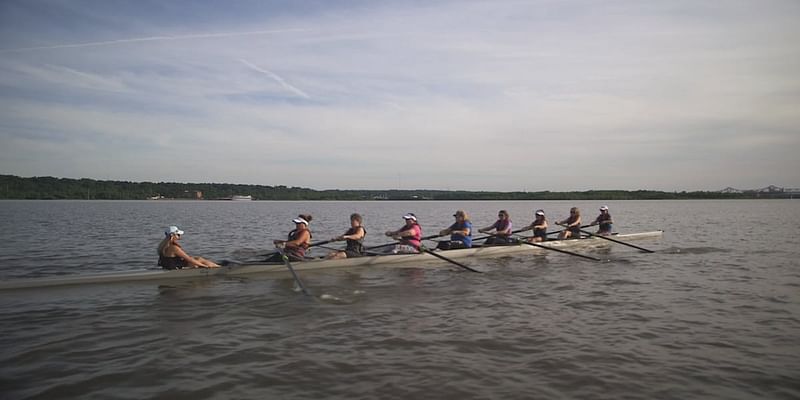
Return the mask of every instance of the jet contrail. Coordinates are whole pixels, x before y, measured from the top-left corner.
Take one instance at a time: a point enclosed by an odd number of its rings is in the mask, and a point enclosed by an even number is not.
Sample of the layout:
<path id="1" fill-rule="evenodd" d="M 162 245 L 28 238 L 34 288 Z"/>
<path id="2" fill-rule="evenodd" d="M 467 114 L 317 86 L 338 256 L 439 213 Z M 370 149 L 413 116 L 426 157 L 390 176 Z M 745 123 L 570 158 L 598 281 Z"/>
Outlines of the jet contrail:
<path id="1" fill-rule="evenodd" d="M 282 86 L 286 89 L 306 99 L 310 98 L 306 93 L 299 89 L 291 85 L 279 76 L 268 70 L 259 67 L 243 59 L 238 60 L 253 70 L 266 74 L 276 81 Z"/>
<path id="2" fill-rule="evenodd" d="M 11 49 L 0 49 L 0 53 L 21 52 L 40 50 L 75 48 L 103 46 L 118 44 L 171 40 L 181 40 L 226 37 L 241 36 L 258 35 L 293 32 L 300 32 L 307 31 L 307 29 L 285 29 L 283 30 L 266 30 L 254 31 L 198 34 L 167 36 L 157 36 L 137 38 L 122 39 L 105 41 L 90 42 L 44 46 L 31 47 Z"/>

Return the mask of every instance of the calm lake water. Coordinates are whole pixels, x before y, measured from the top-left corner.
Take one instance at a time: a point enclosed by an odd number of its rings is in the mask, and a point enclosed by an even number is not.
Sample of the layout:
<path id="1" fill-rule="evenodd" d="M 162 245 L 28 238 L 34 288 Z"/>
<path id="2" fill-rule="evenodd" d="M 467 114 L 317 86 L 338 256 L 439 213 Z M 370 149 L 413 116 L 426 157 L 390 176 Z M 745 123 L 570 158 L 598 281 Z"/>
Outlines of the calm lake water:
<path id="1" fill-rule="evenodd" d="M 800 200 L 744 201 L 633 201 L 607 202 L 620 233 L 664 229 L 664 238 L 634 243 L 657 251 L 650 255 L 619 244 L 586 252 L 610 261 L 597 263 L 558 253 L 465 261 L 485 274 L 475 274 L 440 263 L 411 268 L 307 272 L 301 275 L 313 298 L 295 291 L 291 278 L 263 276 L 82 286 L 0 292 L 0 399 L 412 399 L 576 399 L 798 399 L 800 390 Z M 383 231 L 401 226 L 403 213 L 416 212 L 427 235 L 451 224 L 454 210 L 466 209 L 477 226 L 490 225 L 499 209 L 508 209 L 517 228 L 530 222 L 534 209 L 545 208 L 550 220 L 565 218 L 570 206 L 582 207 L 585 219 L 594 219 L 601 202 L 382 202 L 0 201 L 0 278 L 5 279 L 155 268 L 156 248 L 166 226 L 176 224 L 186 231 L 182 241 L 189 253 L 217 259 L 242 259 L 272 249 L 271 242 L 293 228 L 291 218 L 302 212 L 313 214 L 314 239 L 322 241 L 345 231 L 350 212 L 363 213 L 370 245 L 386 243 Z"/>

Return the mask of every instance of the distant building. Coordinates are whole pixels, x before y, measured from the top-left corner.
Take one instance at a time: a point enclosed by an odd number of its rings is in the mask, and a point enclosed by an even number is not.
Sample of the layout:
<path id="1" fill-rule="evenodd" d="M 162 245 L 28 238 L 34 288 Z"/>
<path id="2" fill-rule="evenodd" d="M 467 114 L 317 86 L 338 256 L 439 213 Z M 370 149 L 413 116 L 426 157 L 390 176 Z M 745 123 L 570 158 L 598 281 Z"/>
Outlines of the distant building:
<path id="1" fill-rule="evenodd" d="M 776 185 L 768 185 L 770 186 L 760 189 L 756 190 L 757 192 L 762 193 L 780 193 L 784 192 L 784 188 L 775 186 Z"/>
<path id="2" fill-rule="evenodd" d="M 196 191 L 195 194 L 195 198 L 199 200 L 202 200 L 203 198 L 203 193 L 200 191 Z"/>

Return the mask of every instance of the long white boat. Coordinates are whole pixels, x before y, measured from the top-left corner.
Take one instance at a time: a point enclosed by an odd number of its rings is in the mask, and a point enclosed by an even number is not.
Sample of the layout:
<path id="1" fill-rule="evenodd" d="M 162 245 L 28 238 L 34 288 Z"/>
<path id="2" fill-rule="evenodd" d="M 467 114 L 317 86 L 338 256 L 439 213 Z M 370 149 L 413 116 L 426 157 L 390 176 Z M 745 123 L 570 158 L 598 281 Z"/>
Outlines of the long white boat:
<path id="1" fill-rule="evenodd" d="M 0 290 L 35 288 L 74 285 L 141 281 L 160 281 L 182 279 L 191 279 L 214 276 L 231 276 L 251 274 L 287 273 L 287 267 L 282 263 L 255 263 L 240 265 L 232 265 L 211 269 L 200 268 L 194 269 L 168 270 L 158 269 L 127 272 L 115 272 L 91 274 L 79 274 L 72 276 L 62 276 L 51 278 L 35 278 L 13 279 L 0 282 Z M 428 253 L 412 254 L 380 255 L 332 260 L 316 259 L 300 262 L 292 262 L 293 269 L 298 272 L 325 269 L 359 267 L 386 266 L 420 267 L 424 264 L 436 263 L 441 264 L 447 262 Z M 434 252 L 452 260 L 462 260 L 468 258 L 497 257 L 521 253 L 542 254 L 552 251 L 541 247 L 537 247 L 525 244 L 512 244 L 514 245 L 486 246 L 444 251 L 438 250 Z M 596 237 L 583 238 L 585 239 L 551 240 L 538 244 L 560 250 L 572 250 L 614 245 L 612 241 Z M 663 230 L 629 234 L 617 234 L 609 237 L 619 241 L 626 241 L 659 238 L 663 235 Z"/>

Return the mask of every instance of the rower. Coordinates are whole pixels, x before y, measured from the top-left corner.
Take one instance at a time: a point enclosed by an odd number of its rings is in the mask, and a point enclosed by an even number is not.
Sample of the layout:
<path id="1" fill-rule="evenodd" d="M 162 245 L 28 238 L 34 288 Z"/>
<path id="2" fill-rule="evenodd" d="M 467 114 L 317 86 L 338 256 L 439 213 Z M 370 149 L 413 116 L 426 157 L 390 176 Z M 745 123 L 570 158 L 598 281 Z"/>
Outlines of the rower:
<path id="1" fill-rule="evenodd" d="M 609 208 L 605 205 L 600 207 L 600 215 L 589 225 L 599 225 L 598 229 L 597 234 L 606 236 L 612 234 L 612 225 L 613 223 L 612 218 L 609 212 Z"/>
<path id="2" fill-rule="evenodd" d="M 364 249 L 363 242 L 366 234 L 366 230 L 362 225 L 362 215 L 355 213 L 350 216 L 350 223 L 351 227 L 344 234 L 332 239 L 334 241 L 339 241 L 346 240 L 346 248 L 342 251 L 336 251 L 331 253 L 326 256 L 327 259 L 335 259 L 360 257 L 364 256 Z"/>
<path id="3" fill-rule="evenodd" d="M 301 214 L 292 220 L 295 224 L 295 229 L 288 234 L 288 240 L 274 240 L 273 242 L 276 248 L 284 249 L 284 254 L 288 257 L 290 261 L 305 261 L 305 253 L 309 246 L 312 237 L 311 232 L 308 227 L 313 216 L 305 214 Z M 265 261 L 270 262 L 279 262 L 283 261 L 281 253 L 277 253 Z"/>
<path id="4" fill-rule="evenodd" d="M 512 230 L 512 223 L 509 215 L 506 210 L 500 210 L 498 213 L 498 219 L 494 224 L 484 228 L 479 229 L 479 232 L 484 233 L 494 230 L 494 234 L 485 241 L 486 245 L 496 244 L 494 245 L 503 244 L 507 244 L 516 242 L 511 238 Z"/>
<path id="5" fill-rule="evenodd" d="M 452 216 L 455 217 L 455 222 L 449 227 L 439 232 L 439 236 L 451 235 L 449 241 L 440 241 L 437 246 L 438 249 L 444 250 L 468 248 L 472 247 L 472 224 L 464 210 L 459 210 Z"/>
<path id="6" fill-rule="evenodd" d="M 559 239 L 570 239 L 568 238 L 580 239 L 581 222 L 580 211 L 577 207 L 572 207 L 570 210 L 570 216 L 562 221 L 557 222 L 557 224 L 565 227 L 566 229 L 559 234 Z"/>
<path id="7" fill-rule="evenodd" d="M 530 225 L 523 228 L 519 231 L 533 230 L 533 236 L 527 239 L 527 241 L 532 243 L 537 242 L 542 242 L 547 240 L 547 229 L 548 225 L 546 219 L 544 211 L 541 209 L 535 211 L 535 219 Z"/>
<path id="8" fill-rule="evenodd" d="M 393 254 L 398 254 L 419 253 L 421 243 L 422 231 L 420 226 L 417 221 L 417 217 L 412 213 L 407 213 L 402 217 L 405 221 L 405 225 L 397 230 L 385 232 L 385 235 L 399 241 L 395 246 L 392 251 Z"/>
<path id="9" fill-rule="evenodd" d="M 165 232 L 165 237 L 158 246 L 158 265 L 165 269 L 170 270 L 181 269 L 186 267 L 197 268 L 219 268 L 220 266 L 214 262 L 198 256 L 194 257 L 187 254 L 182 248 L 178 241 L 185 232 L 176 226 L 169 226 Z"/>

